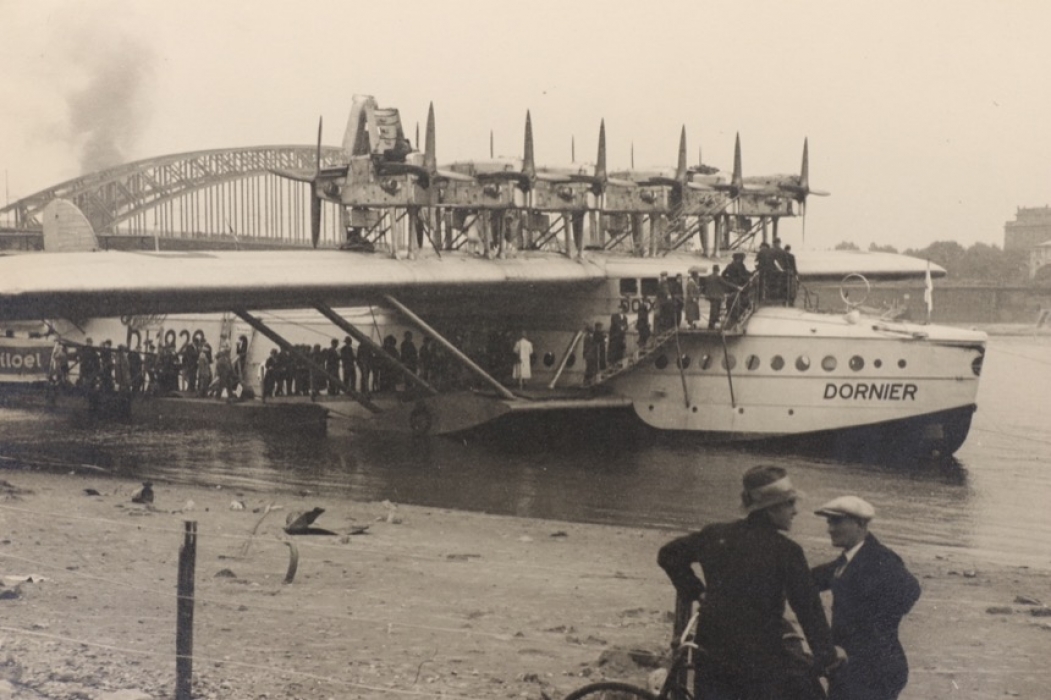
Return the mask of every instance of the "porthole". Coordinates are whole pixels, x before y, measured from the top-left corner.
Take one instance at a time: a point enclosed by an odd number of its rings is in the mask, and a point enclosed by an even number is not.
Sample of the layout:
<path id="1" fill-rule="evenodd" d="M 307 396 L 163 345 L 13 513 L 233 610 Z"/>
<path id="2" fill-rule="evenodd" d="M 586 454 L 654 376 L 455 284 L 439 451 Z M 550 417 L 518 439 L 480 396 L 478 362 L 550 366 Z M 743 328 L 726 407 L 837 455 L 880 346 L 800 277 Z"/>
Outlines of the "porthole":
<path id="1" fill-rule="evenodd" d="M 899 359 L 898 363 L 897 363 L 899 368 L 904 368 L 906 367 L 907 363 L 905 359 Z"/>
<path id="2" fill-rule="evenodd" d="M 576 361 L 576 357 L 575 353 L 571 353 L 568 358 L 565 367 L 570 368 L 574 366 Z"/>
<path id="3" fill-rule="evenodd" d="M 864 359 L 860 356 L 856 355 L 850 358 L 849 365 L 850 369 L 856 372 L 864 368 L 865 364 Z"/>
<path id="4" fill-rule="evenodd" d="M 830 372 L 835 370 L 838 364 L 836 358 L 830 355 L 824 357 L 821 364 L 822 368 L 826 371 Z"/>
<path id="5" fill-rule="evenodd" d="M 801 355 L 796 359 L 795 365 L 798 371 L 806 371 L 809 369 L 811 362 L 807 355 Z"/>
<path id="6" fill-rule="evenodd" d="M 736 359 L 734 355 L 730 354 L 725 356 L 721 362 L 721 365 L 724 370 L 732 370 L 736 365 Z"/>
<path id="7" fill-rule="evenodd" d="M 661 370 L 665 369 L 668 365 L 669 361 L 666 355 L 662 354 L 657 357 L 654 363 L 656 368 Z"/>
<path id="8" fill-rule="evenodd" d="M 880 359 L 876 359 L 873 363 L 874 367 L 878 369 L 882 367 L 882 362 Z"/>
<path id="9" fill-rule="evenodd" d="M 681 369 L 685 369 L 689 367 L 691 363 L 691 359 L 689 355 L 684 355 L 679 358 L 678 363 L 678 367 Z"/>
<path id="10" fill-rule="evenodd" d="M 543 362 L 546 367 L 552 367 L 555 361 L 555 357 L 553 353 L 547 351 L 543 358 Z"/>
<path id="11" fill-rule="evenodd" d="M 983 364 L 983 355 L 978 355 L 972 362 L 971 366 L 973 374 L 977 377 L 981 375 L 981 372 Z"/>
<path id="12" fill-rule="evenodd" d="M 750 355 L 746 361 L 746 366 L 748 370 L 753 371 L 759 368 L 760 364 L 760 359 L 755 355 Z"/>
<path id="13" fill-rule="evenodd" d="M 770 365 L 773 370 L 779 371 L 783 369 L 785 363 L 783 357 L 779 355 L 775 355 L 771 360 Z"/>
<path id="14" fill-rule="evenodd" d="M 701 365 L 701 370 L 706 370 L 710 369 L 714 358 L 710 355 L 706 354 L 702 356 Z"/>

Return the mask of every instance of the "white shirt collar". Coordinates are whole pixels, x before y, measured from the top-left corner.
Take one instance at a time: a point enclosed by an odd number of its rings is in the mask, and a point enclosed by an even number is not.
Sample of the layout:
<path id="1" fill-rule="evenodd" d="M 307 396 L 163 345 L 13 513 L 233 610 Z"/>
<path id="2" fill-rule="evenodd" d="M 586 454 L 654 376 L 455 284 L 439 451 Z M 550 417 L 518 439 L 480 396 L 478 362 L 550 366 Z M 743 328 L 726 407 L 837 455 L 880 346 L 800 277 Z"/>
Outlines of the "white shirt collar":
<path id="1" fill-rule="evenodd" d="M 862 539 L 856 544 L 848 550 L 842 553 L 848 564 L 849 564 L 860 549 L 865 543 L 865 539 Z"/>

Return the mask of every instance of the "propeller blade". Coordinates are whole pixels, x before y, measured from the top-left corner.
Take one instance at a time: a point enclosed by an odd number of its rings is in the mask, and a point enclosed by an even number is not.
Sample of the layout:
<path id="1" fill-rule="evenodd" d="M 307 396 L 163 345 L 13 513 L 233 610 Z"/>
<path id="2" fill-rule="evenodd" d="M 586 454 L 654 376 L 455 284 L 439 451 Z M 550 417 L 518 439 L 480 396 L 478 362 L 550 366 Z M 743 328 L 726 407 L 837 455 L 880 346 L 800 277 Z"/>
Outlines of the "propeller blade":
<path id="1" fill-rule="evenodd" d="M 311 241 L 314 248 L 318 247 L 321 232 L 322 216 L 322 202 L 316 191 L 316 186 L 312 185 L 311 190 Z"/>
<path id="2" fill-rule="evenodd" d="M 313 248 L 317 248 L 320 240 L 322 217 L 322 203 L 318 192 L 322 161 L 322 149 L 323 117 L 319 116 L 319 120 L 314 178 L 311 184 L 310 192 L 311 198 L 311 240 Z"/>
<path id="3" fill-rule="evenodd" d="M 608 178 L 607 166 L 606 141 L 604 118 L 600 123 L 598 151 L 594 174 L 596 179 L 603 182 Z"/>
<path id="4" fill-rule="evenodd" d="M 687 176 L 687 170 L 686 133 L 684 124 L 681 131 L 677 166 L 675 176 L 675 180 L 680 183 L 685 183 Z"/>
<path id="5" fill-rule="evenodd" d="M 800 181 L 800 188 L 805 192 L 809 192 L 808 140 L 809 139 L 805 137 L 804 142 L 804 146 L 802 158 Z"/>
<path id="6" fill-rule="evenodd" d="M 735 198 L 743 189 L 742 161 L 740 139 L 739 133 L 736 136 L 734 158 L 734 169 L 731 183 L 734 191 Z"/>
<path id="7" fill-rule="evenodd" d="M 425 134 L 424 167 L 429 173 L 435 173 L 437 169 L 436 144 L 436 128 L 433 101 L 429 106 Z"/>
<path id="8" fill-rule="evenodd" d="M 522 170 L 523 174 L 528 178 L 535 178 L 536 174 L 533 133 L 530 113 L 527 109 L 525 128 L 524 147 L 524 154 Z"/>
<path id="9" fill-rule="evenodd" d="M 322 148 L 323 117 L 319 117 L 317 144 L 315 167 L 315 178 L 320 175 L 321 170 Z"/>

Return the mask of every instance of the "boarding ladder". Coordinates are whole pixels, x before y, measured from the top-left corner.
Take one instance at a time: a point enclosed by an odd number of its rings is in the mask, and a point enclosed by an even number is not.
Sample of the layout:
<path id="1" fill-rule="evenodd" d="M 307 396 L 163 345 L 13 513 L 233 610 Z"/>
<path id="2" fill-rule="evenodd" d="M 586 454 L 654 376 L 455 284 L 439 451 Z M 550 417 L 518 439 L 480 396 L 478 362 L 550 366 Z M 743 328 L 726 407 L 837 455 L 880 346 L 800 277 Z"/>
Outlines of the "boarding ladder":
<path id="1" fill-rule="evenodd" d="M 677 343 L 679 336 L 704 336 L 719 337 L 725 346 L 726 337 L 740 336 L 745 333 L 748 321 L 756 309 L 755 286 L 751 281 L 735 299 L 736 305 L 727 309 L 723 327 L 715 329 L 699 328 L 673 328 L 653 337 L 646 347 L 640 349 L 635 353 L 626 357 L 596 374 L 586 385 L 593 387 L 600 385 L 632 369 L 647 358 L 668 345 Z M 676 349 L 675 356 L 680 354 Z"/>

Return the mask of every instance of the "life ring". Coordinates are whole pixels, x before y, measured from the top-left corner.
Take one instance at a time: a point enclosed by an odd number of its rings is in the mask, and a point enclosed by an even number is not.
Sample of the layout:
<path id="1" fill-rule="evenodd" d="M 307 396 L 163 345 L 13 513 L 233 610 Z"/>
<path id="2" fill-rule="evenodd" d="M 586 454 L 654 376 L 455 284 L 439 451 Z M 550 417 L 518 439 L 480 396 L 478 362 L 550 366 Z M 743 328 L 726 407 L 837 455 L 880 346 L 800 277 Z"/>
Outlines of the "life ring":
<path id="1" fill-rule="evenodd" d="M 433 417 L 431 412 L 426 405 L 419 403 L 412 411 L 409 418 L 410 427 L 413 433 L 420 436 L 429 434 L 433 426 Z"/>
<path id="2" fill-rule="evenodd" d="M 861 273 L 850 273 L 841 280 L 840 287 L 840 297 L 849 309 L 853 309 L 864 304 L 871 291 L 871 285 L 867 279 Z M 852 279 L 860 280 L 864 285 L 864 294 L 860 300 L 852 299 L 845 287 Z"/>

